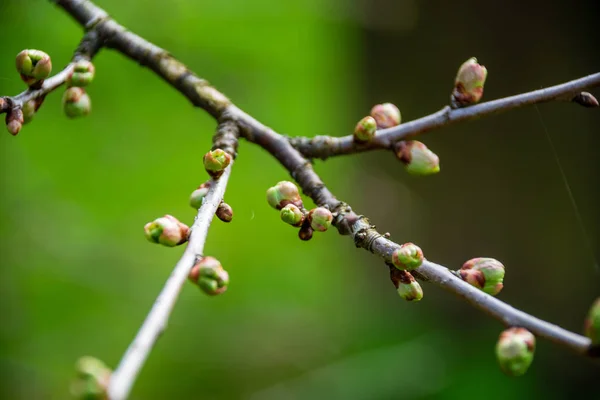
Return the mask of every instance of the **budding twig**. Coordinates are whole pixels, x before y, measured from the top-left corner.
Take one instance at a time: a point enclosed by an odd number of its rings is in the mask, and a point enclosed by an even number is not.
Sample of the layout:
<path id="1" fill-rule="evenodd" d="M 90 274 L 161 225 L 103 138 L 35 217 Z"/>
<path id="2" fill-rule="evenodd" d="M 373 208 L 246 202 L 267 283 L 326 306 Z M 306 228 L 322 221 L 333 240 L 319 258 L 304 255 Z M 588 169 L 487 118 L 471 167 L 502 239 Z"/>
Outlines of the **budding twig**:
<path id="1" fill-rule="evenodd" d="M 210 224 L 224 195 L 228 179 L 231 171 L 232 163 L 225 170 L 223 174 L 217 181 L 213 181 L 202 205 L 199 210 L 195 221 L 191 228 L 191 233 L 187 247 L 165 284 L 143 324 L 113 374 L 109 383 L 108 392 L 110 400 L 121 400 L 126 399 L 139 372 L 160 334 L 166 329 L 169 317 L 183 285 L 186 281 L 190 270 L 198 258 L 202 256 Z"/>

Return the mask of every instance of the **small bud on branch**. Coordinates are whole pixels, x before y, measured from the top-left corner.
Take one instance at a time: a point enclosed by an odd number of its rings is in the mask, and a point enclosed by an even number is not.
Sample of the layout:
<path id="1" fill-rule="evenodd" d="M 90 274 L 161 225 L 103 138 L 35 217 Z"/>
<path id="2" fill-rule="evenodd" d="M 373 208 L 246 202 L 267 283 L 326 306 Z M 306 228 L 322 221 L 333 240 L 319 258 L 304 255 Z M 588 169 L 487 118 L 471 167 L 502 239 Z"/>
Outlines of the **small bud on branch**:
<path id="1" fill-rule="evenodd" d="M 475 287 L 491 295 L 496 295 L 503 289 L 503 280 L 505 273 L 505 269 L 502 263 L 492 258 L 482 258 L 475 258 L 467 261 L 458 272 L 463 280 Z"/>
<path id="2" fill-rule="evenodd" d="M 451 106 L 454 108 L 459 108 L 478 103 L 483 95 L 484 85 L 487 75 L 487 69 L 483 66 L 477 63 L 477 59 L 473 57 L 464 62 L 459 69 L 455 79 L 455 85 L 451 97 Z"/>
<path id="3" fill-rule="evenodd" d="M 151 242 L 161 244 L 169 247 L 173 247 L 184 243 L 187 241 L 190 231 L 189 227 L 170 215 L 165 215 L 165 216 L 157 219 L 152 222 L 146 224 L 144 228 L 146 238 Z"/>
<path id="4" fill-rule="evenodd" d="M 280 216 L 282 220 L 286 223 L 296 227 L 300 227 L 304 220 L 304 213 L 298 207 L 293 204 L 289 204 L 281 209 Z"/>
<path id="5" fill-rule="evenodd" d="M 406 301 L 420 301 L 423 297 L 423 291 L 420 285 L 410 272 L 398 269 L 393 266 L 390 266 L 390 278 L 397 290 L 398 295 Z"/>
<path id="6" fill-rule="evenodd" d="M 313 236 L 314 231 L 307 217 L 302 224 L 301 228 L 298 233 L 299 238 L 304 241 L 306 241 L 310 240 Z"/>
<path id="7" fill-rule="evenodd" d="M 226 167 L 230 164 L 232 159 L 231 155 L 221 149 L 217 149 L 207 152 L 203 159 L 204 166 L 209 175 L 215 180 L 219 178 L 223 173 Z"/>
<path id="8" fill-rule="evenodd" d="M 423 253 L 420 247 L 412 243 L 407 243 L 402 245 L 392 253 L 392 262 L 395 267 L 401 270 L 407 270 L 409 271 L 420 267 L 424 259 Z"/>
<path id="9" fill-rule="evenodd" d="M 208 181 L 201 184 L 190 196 L 190 201 L 189 199 L 190 206 L 197 210 L 202 206 L 203 200 L 207 195 L 211 185 L 211 181 Z"/>
<path id="10" fill-rule="evenodd" d="M 401 114 L 399 109 L 394 104 L 390 103 L 385 103 L 381 104 L 378 104 L 373 107 L 370 114 L 375 120 L 378 128 L 381 129 L 388 128 L 399 125 L 401 122 Z"/>
<path id="11" fill-rule="evenodd" d="M 52 68 L 51 57 L 47 54 L 39 50 L 28 49 L 20 52 L 16 57 L 16 67 L 23 81 L 29 86 L 38 86 L 50 75 Z"/>
<path id="12" fill-rule="evenodd" d="M 75 63 L 72 71 L 67 78 L 67 85 L 71 87 L 84 87 L 88 85 L 93 81 L 95 74 L 95 67 L 90 61 L 86 60 L 80 60 Z"/>
<path id="13" fill-rule="evenodd" d="M 233 216 L 233 211 L 231 206 L 224 202 L 222 200 L 218 207 L 215 214 L 220 220 L 227 223 L 232 221 Z"/>
<path id="14" fill-rule="evenodd" d="M 404 163 L 407 172 L 413 175 L 417 175 L 424 176 L 438 173 L 440 171 L 439 158 L 435 153 L 428 149 L 426 145 L 421 142 L 414 140 L 409 141 L 401 141 L 395 144 L 395 154 L 400 161 Z"/>
<path id="15" fill-rule="evenodd" d="M 533 360 L 535 348 L 535 336 L 526 329 L 518 327 L 513 327 L 502 332 L 496 346 L 496 353 L 499 364 L 503 372 L 510 376 L 520 376 L 525 374 Z"/>
<path id="16" fill-rule="evenodd" d="M 596 346 L 600 346 L 600 298 L 597 298 L 591 307 L 586 318 L 584 328 L 585 334 L 591 341 L 592 345 Z"/>
<path id="17" fill-rule="evenodd" d="M 354 131 L 354 140 L 359 143 L 364 143 L 369 141 L 375 136 L 377 128 L 377 123 L 375 119 L 371 116 L 367 116 L 360 120 L 357 124 Z"/>
<path id="18" fill-rule="evenodd" d="M 191 268 L 188 279 L 208 295 L 214 296 L 225 292 L 229 283 L 229 274 L 223 268 L 220 262 L 215 257 L 205 256 Z"/>
<path id="19" fill-rule="evenodd" d="M 266 194 L 269 205 L 275 209 L 280 210 L 288 204 L 293 204 L 300 209 L 303 205 L 298 189 L 294 183 L 287 181 L 281 181 L 274 186 L 268 189 Z"/>
<path id="20" fill-rule="evenodd" d="M 23 111 L 19 108 L 13 108 L 8 111 L 5 120 L 7 129 L 11 135 L 16 136 L 20 131 L 24 122 L 24 116 Z"/>
<path id="21" fill-rule="evenodd" d="M 333 216 L 329 209 L 322 207 L 317 207 L 317 208 L 310 210 L 307 216 L 309 222 L 313 230 L 323 232 L 327 230 L 331 225 L 332 219 L 333 221 Z"/>
<path id="22" fill-rule="evenodd" d="M 62 99 L 63 105 L 63 109 L 65 113 L 68 118 L 76 118 L 86 116 L 90 113 L 91 109 L 91 100 L 89 96 L 83 88 L 75 87 L 69 87 L 65 92 Z"/>
<path id="23" fill-rule="evenodd" d="M 85 400 L 107 400 L 107 389 L 112 371 L 101 361 L 93 357 L 86 356 L 78 359 L 76 366 L 77 377 L 71 386 L 71 393 L 75 398 Z"/>
<path id="24" fill-rule="evenodd" d="M 573 97 L 572 101 L 587 108 L 592 108 L 599 107 L 599 104 L 600 105 L 598 101 L 591 93 L 587 92 L 582 92 Z"/>

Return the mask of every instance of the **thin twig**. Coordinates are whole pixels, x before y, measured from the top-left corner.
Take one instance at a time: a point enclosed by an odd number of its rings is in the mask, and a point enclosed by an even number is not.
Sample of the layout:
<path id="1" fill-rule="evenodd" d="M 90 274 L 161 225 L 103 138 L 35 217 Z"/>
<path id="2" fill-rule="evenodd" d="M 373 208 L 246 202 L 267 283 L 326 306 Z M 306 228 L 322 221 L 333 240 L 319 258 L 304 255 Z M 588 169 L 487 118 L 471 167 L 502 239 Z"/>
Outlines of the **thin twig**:
<path id="1" fill-rule="evenodd" d="M 217 208 L 223 198 L 233 162 L 226 169 L 222 176 L 212 184 L 192 226 L 191 233 L 187 247 L 165 284 L 143 324 L 110 379 L 108 391 L 110 400 L 123 400 L 127 398 L 132 386 L 144 363 L 159 336 L 166 328 L 169 317 L 191 268 L 202 255 L 207 236 L 208 230 Z"/>
<path id="2" fill-rule="evenodd" d="M 333 156 L 350 154 L 378 149 L 390 149 L 392 145 L 398 141 L 413 138 L 418 135 L 462 121 L 466 121 L 531 105 L 545 102 L 571 100 L 574 96 L 582 91 L 593 87 L 600 86 L 600 73 L 596 73 L 561 84 L 541 89 L 495 100 L 482 103 L 464 108 L 452 109 L 448 106 L 430 115 L 386 129 L 378 130 L 373 140 L 367 143 L 361 144 L 355 142 L 352 135 L 342 137 L 318 136 L 313 138 L 295 137 L 289 139 L 293 146 L 301 152 L 306 158 L 320 158 L 324 159 Z"/>

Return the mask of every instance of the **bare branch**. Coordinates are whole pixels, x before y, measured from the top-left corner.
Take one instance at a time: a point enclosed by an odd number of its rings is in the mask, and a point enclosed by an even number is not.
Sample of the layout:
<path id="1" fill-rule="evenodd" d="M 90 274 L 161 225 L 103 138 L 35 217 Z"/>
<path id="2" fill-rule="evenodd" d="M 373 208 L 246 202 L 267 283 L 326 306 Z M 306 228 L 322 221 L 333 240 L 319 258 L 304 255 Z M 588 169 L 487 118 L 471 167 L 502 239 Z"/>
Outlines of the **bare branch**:
<path id="1" fill-rule="evenodd" d="M 144 363 L 160 334 L 166 329 L 169 317 L 181 290 L 193 265 L 202 257 L 209 227 L 219 204 L 223 198 L 233 163 L 228 166 L 223 174 L 218 180 L 213 182 L 203 204 L 199 210 L 195 221 L 192 226 L 190 238 L 185 251 L 166 282 L 139 331 L 123 357 L 117 368 L 112 375 L 109 383 L 108 392 L 110 400 L 122 400 L 127 398 L 132 386 Z"/>
<path id="2" fill-rule="evenodd" d="M 572 81 L 542 89 L 496 100 L 482 103 L 464 108 L 453 109 L 447 106 L 439 111 L 424 117 L 390 128 L 378 130 L 373 140 L 367 143 L 360 144 L 355 142 L 352 135 L 342 137 L 318 136 L 313 138 L 299 137 L 290 138 L 290 142 L 307 158 L 326 158 L 339 155 L 352 154 L 377 149 L 391 149 L 395 142 L 412 138 L 418 135 L 462 121 L 467 121 L 523 107 L 529 105 L 553 101 L 571 101 L 583 90 L 600 85 L 600 73 L 595 73 Z"/>

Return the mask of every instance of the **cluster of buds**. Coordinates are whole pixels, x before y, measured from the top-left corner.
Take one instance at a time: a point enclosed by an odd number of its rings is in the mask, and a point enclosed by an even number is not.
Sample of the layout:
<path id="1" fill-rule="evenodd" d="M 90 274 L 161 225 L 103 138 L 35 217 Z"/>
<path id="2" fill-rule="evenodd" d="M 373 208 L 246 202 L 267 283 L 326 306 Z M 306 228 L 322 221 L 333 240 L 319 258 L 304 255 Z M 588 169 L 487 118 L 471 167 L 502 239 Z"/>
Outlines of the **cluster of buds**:
<path id="1" fill-rule="evenodd" d="M 20 75 L 22 80 L 29 86 L 35 88 L 39 88 L 43 82 L 50 74 L 52 69 L 52 65 L 50 56 L 44 52 L 39 50 L 28 49 L 20 52 L 16 57 L 16 68 Z"/>
<path id="2" fill-rule="evenodd" d="M 229 275 L 226 270 L 224 270 L 220 262 L 214 257 L 207 256 L 203 258 L 193 266 L 189 273 L 188 278 L 191 282 L 198 286 L 202 291 L 211 296 L 218 295 L 226 291 L 229 283 Z"/>
<path id="3" fill-rule="evenodd" d="M 505 273 L 505 269 L 502 263 L 492 258 L 474 258 L 465 262 L 461 269 L 458 272 L 461 278 L 468 283 L 490 295 L 496 295 L 503 289 L 503 281 Z"/>
<path id="4" fill-rule="evenodd" d="M 600 298 L 597 298 L 591 307 L 586 318 L 584 327 L 585 335 L 591 340 L 592 346 L 600 346 Z"/>
<path id="5" fill-rule="evenodd" d="M 357 124 L 354 131 L 354 141 L 358 143 L 365 143 L 370 141 L 375 137 L 377 129 L 382 129 L 392 127 L 400 124 L 401 120 L 401 115 L 399 109 L 392 103 L 376 104 L 371 110 L 370 116 L 367 116 L 361 119 Z"/>
<path id="6" fill-rule="evenodd" d="M 514 327 L 505 330 L 500 335 L 496 347 L 496 354 L 500 367 L 504 373 L 510 376 L 520 376 L 525 374 L 533 360 L 535 348 L 535 336 L 525 328 Z"/>
<path id="7" fill-rule="evenodd" d="M 414 140 L 408 141 L 400 141 L 395 146 L 395 153 L 397 157 L 405 166 L 407 172 L 413 175 L 421 175 L 421 176 L 434 174 L 440 172 L 439 157 L 434 153 L 428 149 L 426 145 L 421 142 Z"/>
<path id="8" fill-rule="evenodd" d="M 190 228 L 171 215 L 165 215 L 165 216 L 148 223 L 144 226 L 145 236 L 150 242 L 164 245 L 169 247 L 173 247 L 185 243 L 188 239 Z"/>
<path id="9" fill-rule="evenodd" d="M 91 100 L 84 88 L 74 86 L 67 89 L 63 95 L 62 102 L 63 110 L 68 118 L 76 118 L 88 115 L 91 111 Z"/>
<path id="10" fill-rule="evenodd" d="M 71 386 L 71 392 L 74 397 L 78 399 L 93 400 L 104 400 L 108 399 L 107 394 L 107 389 L 112 371 L 101 361 L 93 357 L 86 356 L 79 359 L 76 364 L 76 371 L 77 375 Z"/>
<path id="11" fill-rule="evenodd" d="M 228 167 L 232 160 L 232 158 L 230 154 L 221 149 L 215 149 L 205 154 L 203 158 L 203 163 L 205 168 L 207 172 L 213 179 L 217 179 L 223 174 L 224 170 Z"/>
<path id="12" fill-rule="evenodd" d="M 420 285 L 411 273 L 407 271 L 398 269 L 394 267 L 390 267 L 390 278 L 397 290 L 398 295 L 406 301 L 420 301 L 423 297 L 423 291 Z"/>
<path id="13" fill-rule="evenodd" d="M 397 269 L 409 271 L 413 270 L 421 266 L 423 262 L 424 258 L 421 248 L 416 245 L 412 243 L 405 243 L 398 248 L 393 251 L 392 256 L 392 263 Z"/>
<path id="14" fill-rule="evenodd" d="M 294 183 L 287 181 L 281 181 L 274 186 L 268 189 L 266 194 L 267 200 L 270 206 L 280 211 L 280 216 L 282 221 L 295 227 L 300 227 L 299 234 L 299 238 L 306 241 L 312 238 L 314 231 L 324 232 L 330 227 L 333 219 L 333 215 L 329 209 L 325 207 L 318 207 L 308 211 L 304 209 L 302 200 L 297 187 Z"/>
<path id="15" fill-rule="evenodd" d="M 462 64 L 457 73 L 455 80 L 455 85 L 451 97 L 451 106 L 454 108 L 458 108 L 467 106 L 478 103 L 483 95 L 484 84 L 487 76 L 487 69 L 483 66 L 477 63 L 477 59 L 473 57 Z"/>

